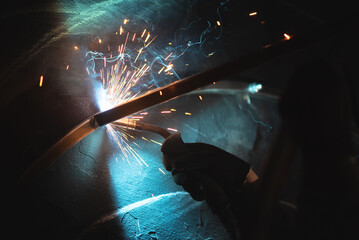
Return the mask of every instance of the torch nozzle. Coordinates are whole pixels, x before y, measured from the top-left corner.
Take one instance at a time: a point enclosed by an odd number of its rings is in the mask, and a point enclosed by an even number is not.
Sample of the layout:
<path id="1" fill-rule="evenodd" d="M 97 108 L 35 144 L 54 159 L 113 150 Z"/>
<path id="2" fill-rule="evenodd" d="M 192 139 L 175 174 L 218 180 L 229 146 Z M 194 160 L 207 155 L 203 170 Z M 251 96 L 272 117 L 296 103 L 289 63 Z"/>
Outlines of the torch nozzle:
<path id="1" fill-rule="evenodd" d="M 112 124 L 125 128 L 132 130 L 140 130 L 155 133 L 161 135 L 165 139 L 172 134 L 167 131 L 167 130 L 155 125 L 148 124 L 144 123 L 138 123 L 137 121 L 129 119 L 122 118 L 122 119 L 112 122 Z"/>

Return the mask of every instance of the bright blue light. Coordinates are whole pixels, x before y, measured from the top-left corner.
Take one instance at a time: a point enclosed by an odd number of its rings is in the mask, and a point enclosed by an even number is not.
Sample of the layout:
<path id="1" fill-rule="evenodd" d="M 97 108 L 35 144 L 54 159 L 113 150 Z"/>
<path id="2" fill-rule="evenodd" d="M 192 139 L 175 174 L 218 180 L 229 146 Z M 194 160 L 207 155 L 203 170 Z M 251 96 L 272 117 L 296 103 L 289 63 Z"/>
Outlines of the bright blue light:
<path id="1" fill-rule="evenodd" d="M 249 83 L 247 90 L 251 93 L 256 93 L 260 90 L 262 89 L 262 84 L 252 83 L 250 85 Z"/>
<path id="2" fill-rule="evenodd" d="M 101 112 L 111 109 L 113 106 L 110 102 L 108 95 L 106 91 L 100 83 L 93 83 L 96 85 L 94 86 L 95 92 L 95 97 L 97 106 Z"/>

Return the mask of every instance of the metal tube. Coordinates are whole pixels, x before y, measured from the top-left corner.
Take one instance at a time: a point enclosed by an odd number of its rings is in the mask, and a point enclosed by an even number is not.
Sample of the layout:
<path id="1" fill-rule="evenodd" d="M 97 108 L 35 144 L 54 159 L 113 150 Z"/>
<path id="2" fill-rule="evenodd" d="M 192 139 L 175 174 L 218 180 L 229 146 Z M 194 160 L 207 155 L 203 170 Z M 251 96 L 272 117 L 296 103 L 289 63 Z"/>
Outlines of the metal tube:
<path id="1" fill-rule="evenodd" d="M 315 29 L 307 34 L 296 36 L 288 40 L 284 39 L 273 44 L 268 45 L 261 49 L 251 54 L 244 56 L 238 58 L 216 67 L 189 77 L 183 79 L 175 82 L 167 86 L 153 90 L 143 95 L 103 112 L 97 114 L 93 116 L 93 123 L 97 126 L 102 126 L 129 115 L 155 105 L 169 100 L 178 96 L 189 92 L 234 74 L 239 73 L 294 51 L 307 46 L 317 41 L 330 33 L 327 26 L 319 29 Z"/>

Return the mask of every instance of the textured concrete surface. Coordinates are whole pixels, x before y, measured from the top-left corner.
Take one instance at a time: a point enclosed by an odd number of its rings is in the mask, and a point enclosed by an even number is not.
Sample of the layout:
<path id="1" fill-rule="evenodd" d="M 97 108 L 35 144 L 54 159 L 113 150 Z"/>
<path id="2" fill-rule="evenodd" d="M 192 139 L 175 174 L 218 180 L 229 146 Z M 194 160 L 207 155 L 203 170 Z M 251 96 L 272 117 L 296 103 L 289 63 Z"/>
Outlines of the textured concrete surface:
<path id="1" fill-rule="evenodd" d="M 229 236 L 215 215 L 210 211 L 205 203 L 195 201 L 177 185 L 173 181 L 170 173 L 163 174 L 159 169 L 164 170 L 161 161 L 160 145 L 151 140 L 161 143 L 163 139 L 155 134 L 144 132 L 131 132 L 135 139 L 129 141 L 129 145 L 134 148 L 148 166 L 132 157 L 126 158 L 108 133 L 106 127 L 102 127 L 74 146 L 45 171 L 29 191 L 34 198 L 44 199 L 57 207 L 76 220 L 76 224 L 68 227 L 68 231 L 76 229 L 75 235 L 84 237 L 105 236 L 129 239 L 229 239 Z M 177 128 L 182 134 L 184 142 L 204 142 L 218 146 L 259 167 L 261 158 L 268 146 L 268 141 L 261 142 L 261 152 L 251 152 L 259 131 L 268 138 L 272 137 L 278 122 L 275 107 L 276 99 L 260 96 L 255 96 L 239 91 L 233 94 L 233 88 L 229 93 L 223 88 L 221 94 L 193 93 L 145 110 L 149 114 L 141 121 L 165 127 Z M 177 109 L 169 114 L 161 114 L 162 110 Z M 199 99 L 198 94 L 202 95 L 202 100 Z M 49 218 L 53 214 L 49 212 Z"/>

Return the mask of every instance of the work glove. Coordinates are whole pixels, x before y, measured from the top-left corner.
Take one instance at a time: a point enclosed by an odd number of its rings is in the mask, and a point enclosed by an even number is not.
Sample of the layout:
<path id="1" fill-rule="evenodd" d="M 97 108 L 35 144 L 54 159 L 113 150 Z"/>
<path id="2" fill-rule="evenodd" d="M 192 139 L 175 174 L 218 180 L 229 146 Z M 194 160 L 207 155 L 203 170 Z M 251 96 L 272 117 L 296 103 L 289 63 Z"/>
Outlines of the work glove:
<path id="1" fill-rule="evenodd" d="M 175 133 L 168 137 L 164 142 L 161 149 L 163 153 L 162 161 L 166 170 L 172 172 L 172 176 L 175 183 L 182 186 L 195 200 L 200 201 L 205 200 L 214 213 L 219 213 L 228 208 L 245 181 L 250 168 L 250 165 L 237 157 L 215 146 L 203 143 L 183 143 L 180 133 Z"/>

